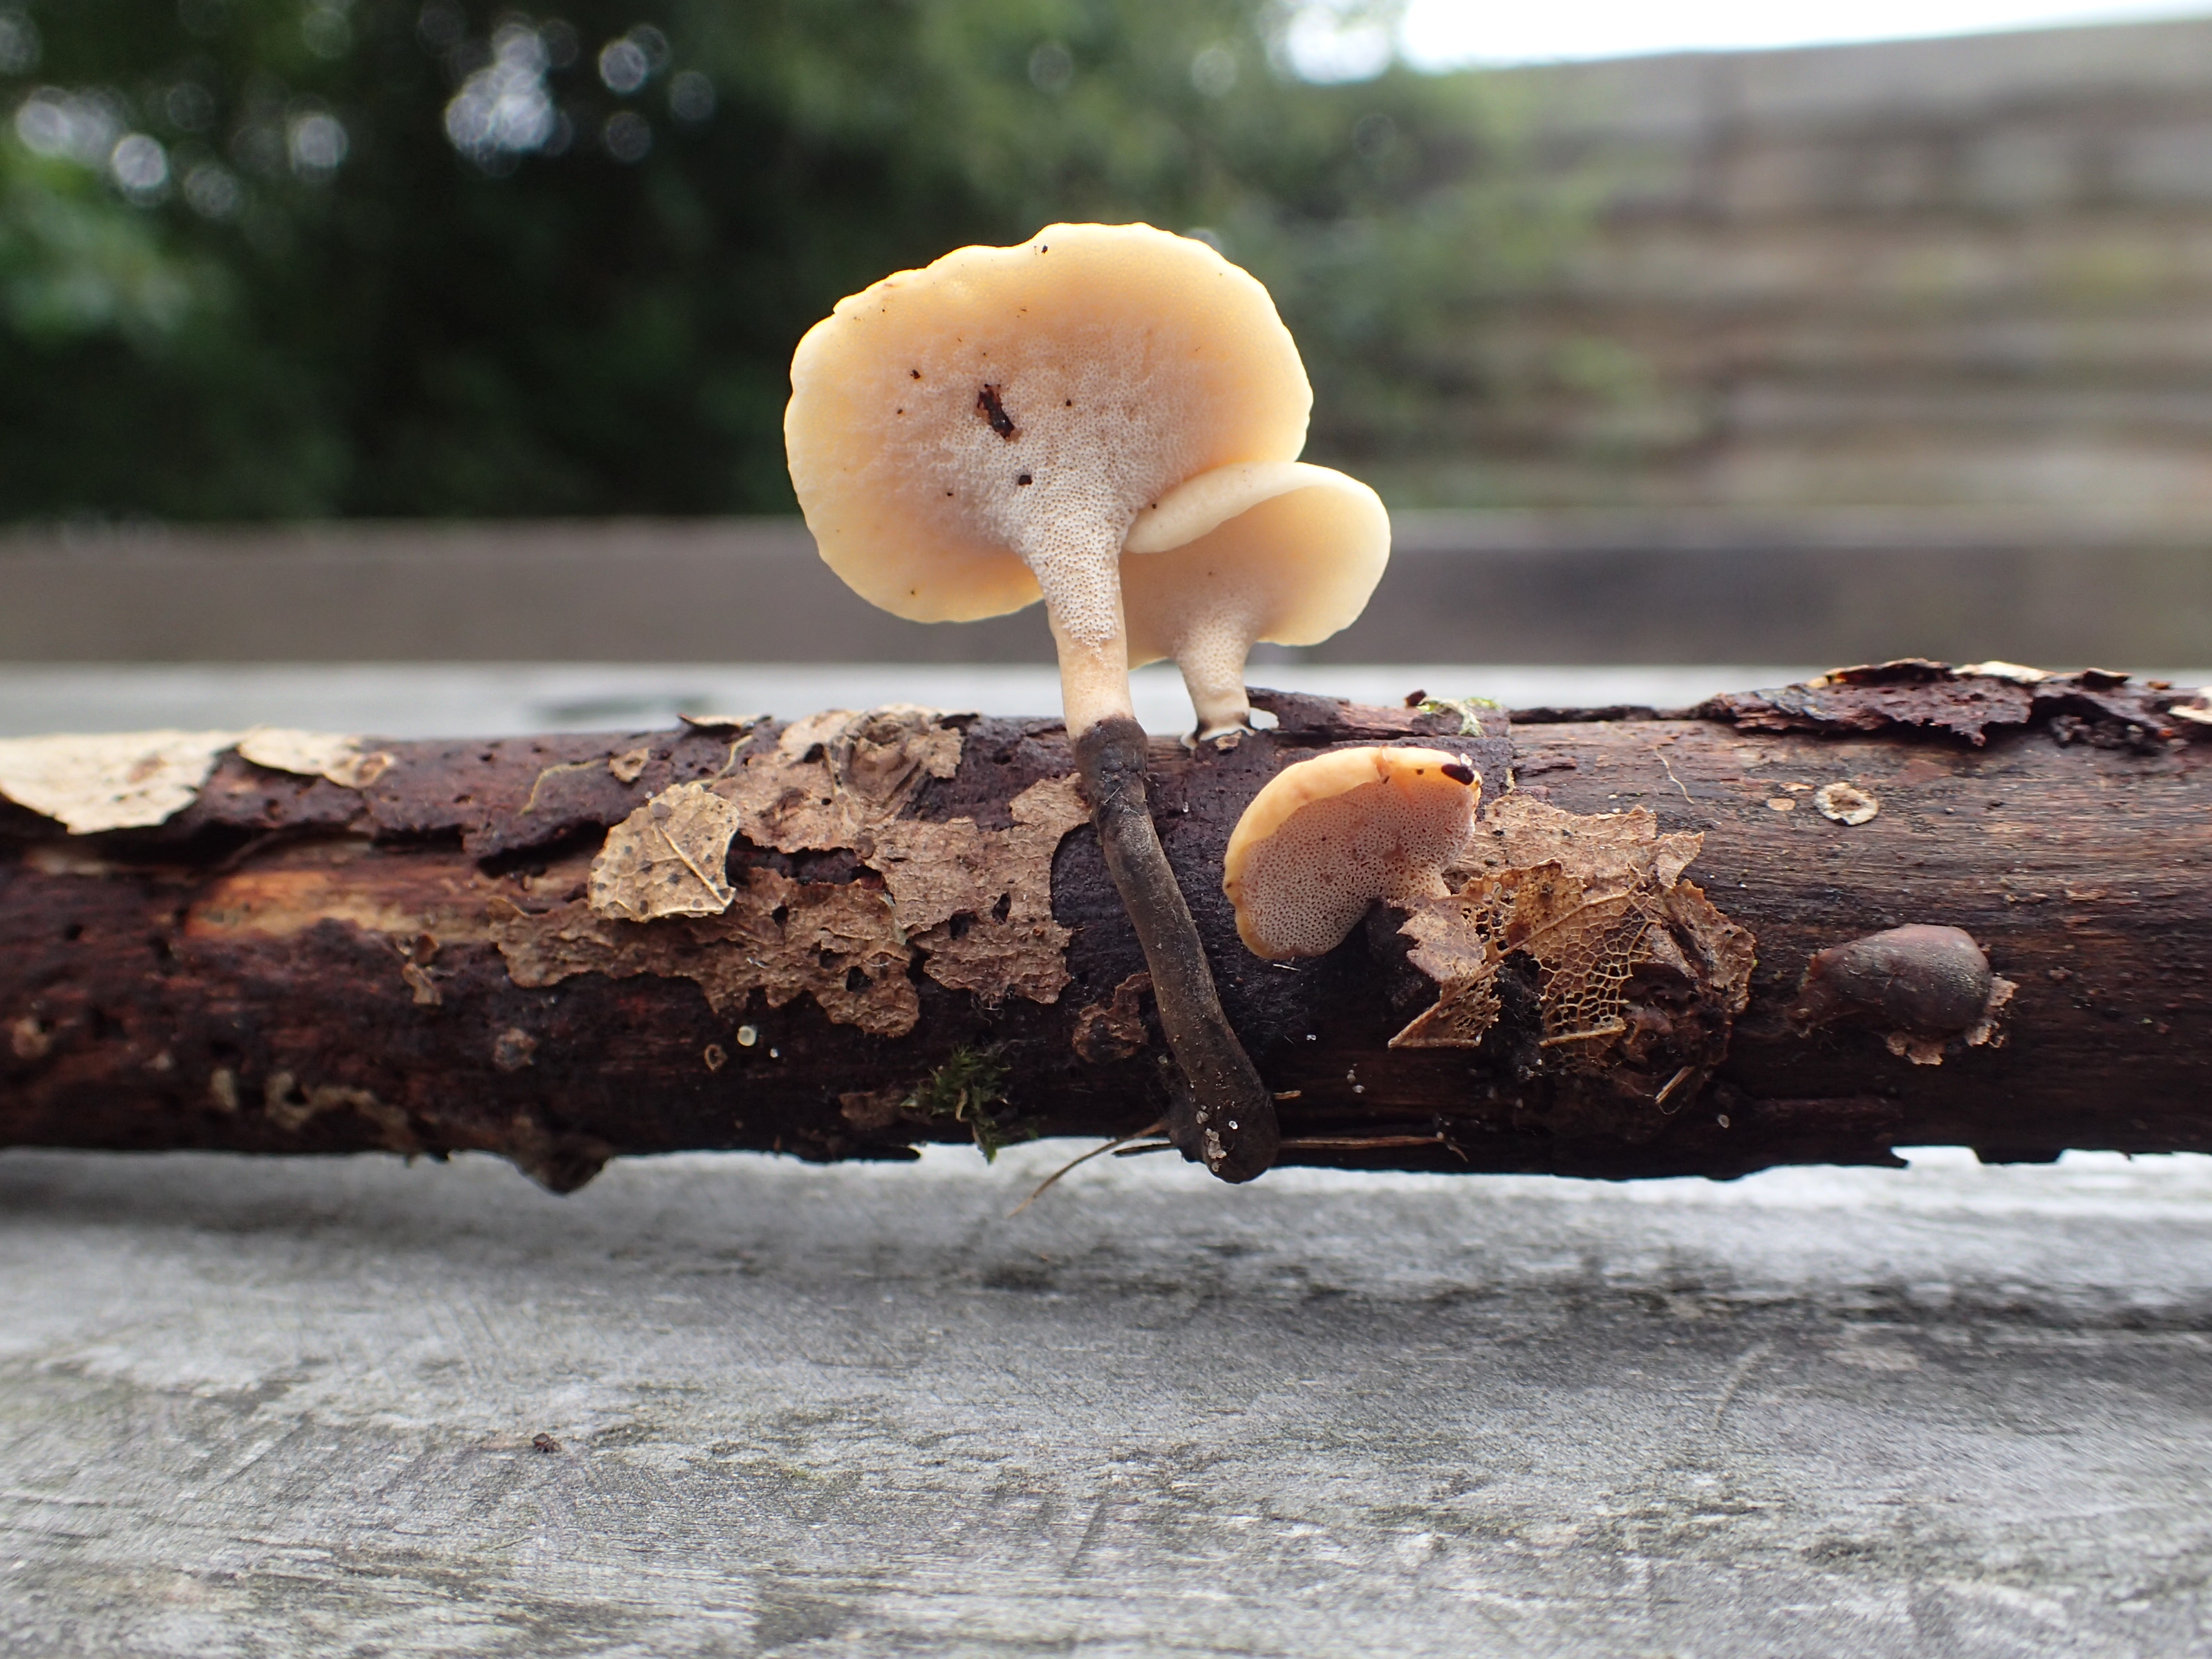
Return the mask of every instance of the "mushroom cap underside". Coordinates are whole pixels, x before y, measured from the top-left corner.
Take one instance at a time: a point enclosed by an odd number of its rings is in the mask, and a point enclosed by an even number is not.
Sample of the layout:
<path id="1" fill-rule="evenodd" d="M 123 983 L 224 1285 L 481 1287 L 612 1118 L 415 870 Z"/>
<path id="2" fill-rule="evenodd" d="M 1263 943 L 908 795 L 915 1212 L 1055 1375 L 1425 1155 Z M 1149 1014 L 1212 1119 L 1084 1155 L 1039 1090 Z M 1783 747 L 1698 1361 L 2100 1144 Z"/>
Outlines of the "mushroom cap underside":
<path id="1" fill-rule="evenodd" d="M 1238 461 L 1293 459 L 1303 446 L 1312 394 L 1294 346 L 1263 286 L 1204 244 L 1145 226 L 1051 225 L 1021 246 L 959 248 L 923 269 L 897 273 L 843 301 L 799 343 L 784 427 L 793 483 L 823 558 L 854 591 L 884 610 L 919 621 L 963 620 L 1016 611 L 1039 598 L 1038 581 L 1015 548 L 1044 526 L 1095 521 L 1117 546 L 1134 516 L 1184 479 Z"/>
<path id="2" fill-rule="evenodd" d="M 1220 469 L 1183 485 L 1139 520 L 1121 562 L 1129 662 L 1133 666 L 1177 654 L 1185 629 L 1197 618 L 1235 618 L 1248 640 L 1296 645 L 1315 644 L 1346 627 L 1363 612 L 1388 563 L 1391 535 L 1388 510 L 1371 488 L 1338 471 L 1303 463 L 1261 463 Z M 1193 524 L 1205 525 L 1180 544 L 1165 543 L 1162 534 L 1182 534 Z"/>
<path id="3" fill-rule="evenodd" d="M 1240 937 L 1255 954 L 1272 961 L 1322 955 L 1340 943 L 1378 899 L 1402 902 L 1443 893 L 1443 872 L 1463 854 L 1472 836 L 1481 782 L 1468 763 L 1444 750 L 1410 747 L 1366 747 L 1332 751 L 1285 769 L 1255 797 L 1232 833 L 1224 859 L 1224 890 L 1235 908 Z"/>

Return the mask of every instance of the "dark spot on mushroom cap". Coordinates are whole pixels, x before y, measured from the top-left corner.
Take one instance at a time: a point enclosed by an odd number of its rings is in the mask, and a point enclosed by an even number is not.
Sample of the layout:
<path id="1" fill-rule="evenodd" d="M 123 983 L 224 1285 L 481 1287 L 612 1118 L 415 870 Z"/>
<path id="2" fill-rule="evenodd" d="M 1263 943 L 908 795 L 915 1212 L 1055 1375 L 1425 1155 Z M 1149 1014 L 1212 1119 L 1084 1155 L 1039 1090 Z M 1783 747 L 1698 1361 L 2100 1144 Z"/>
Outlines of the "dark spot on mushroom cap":
<path id="1" fill-rule="evenodd" d="M 1033 483 L 1033 476 L 1028 472 L 1023 472 L 1018 476 L 1016 482 L 1018 486 L 1028 486 Z"/>
<path id="2" fill-rule="evenodd" d="M 917 367 L 909 370 L 910 377 L 917 380 L 922 379 L 921 373 Z"/>
<path id="3" fill-rule="evenodd" d="M 1008 442 L 1017 441 L 1020 432 L 1004 406 L 998 386 L 986 383 L 979 391 L 975 408 L 994 432 Z"/>
<path id="4" fill-rule="evenodd" d="M 1467 765 L 1455 763 L 1441 768 L 1443 775 L 1463 785 L 1470 785 L 1474 781 L 1475 775 L 1473 769 Z"/>

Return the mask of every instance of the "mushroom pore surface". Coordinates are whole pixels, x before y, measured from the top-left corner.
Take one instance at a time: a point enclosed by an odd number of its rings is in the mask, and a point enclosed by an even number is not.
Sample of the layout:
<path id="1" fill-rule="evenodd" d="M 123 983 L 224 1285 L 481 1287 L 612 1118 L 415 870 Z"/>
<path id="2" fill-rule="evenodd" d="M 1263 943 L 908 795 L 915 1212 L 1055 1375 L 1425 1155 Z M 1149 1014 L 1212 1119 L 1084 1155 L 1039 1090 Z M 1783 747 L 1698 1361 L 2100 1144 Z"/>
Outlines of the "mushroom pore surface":
<path id="1" fill-rule="evenodd" d="M 965 247 L 844 299 L 799 345 L 785 428 L 792 479 L 824 559 L 852 587 L 881 608 L 918 620 L 959 620 L 1016 610 L 1044 592 L 1063 644 L 1121 651 L 1118 555 L 1133 518 L 1183 479 L 1237 461 L 1292 459 L 1303 446 L 1311 394 L 1295 348 L 1261 284 L 1202 243 L 1144 226 L 1052 225 L 1019 247 Z"/>
<path id="2" fill-rule="evenodd" d="M 1407 902 L 1445 893 L 1443 872 L 1467 850 L 1480 790 L 1479 776 L 1456 756 L 1434 749 L 1368 747 L 1334 751 L 1285 769 L 1253 799 L 1232 834 L 1224 860 L 1224 887 L 1236 910 L 1240 937 L 1255 954 L 1273 961 L 1323 955 L 1342 942 L 1376 901 Z"/>

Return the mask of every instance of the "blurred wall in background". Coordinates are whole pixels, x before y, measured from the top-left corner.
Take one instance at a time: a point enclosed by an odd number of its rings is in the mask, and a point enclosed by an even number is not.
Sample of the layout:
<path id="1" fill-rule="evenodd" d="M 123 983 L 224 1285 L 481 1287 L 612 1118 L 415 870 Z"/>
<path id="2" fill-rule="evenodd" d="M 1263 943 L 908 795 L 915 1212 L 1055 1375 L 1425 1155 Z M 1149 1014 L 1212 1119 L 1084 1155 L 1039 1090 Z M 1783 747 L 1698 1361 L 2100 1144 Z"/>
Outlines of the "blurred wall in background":
<path id="1" fill-rule="evenodd" d="M 1551 288 L 1524 301 L 1504 346 L 1561 363 L 1581 399 L 1528 398 L 1492 409 L 1483 445 L 1401 487 L 1425 500 L 1776 507 L 1876 503 L 2191 517 L 2212 514 L 2212 20 L 1784 52 L 1679 56 L 1521 71 L 1548 166 L 1601 184 L 1600 228 Z"/>

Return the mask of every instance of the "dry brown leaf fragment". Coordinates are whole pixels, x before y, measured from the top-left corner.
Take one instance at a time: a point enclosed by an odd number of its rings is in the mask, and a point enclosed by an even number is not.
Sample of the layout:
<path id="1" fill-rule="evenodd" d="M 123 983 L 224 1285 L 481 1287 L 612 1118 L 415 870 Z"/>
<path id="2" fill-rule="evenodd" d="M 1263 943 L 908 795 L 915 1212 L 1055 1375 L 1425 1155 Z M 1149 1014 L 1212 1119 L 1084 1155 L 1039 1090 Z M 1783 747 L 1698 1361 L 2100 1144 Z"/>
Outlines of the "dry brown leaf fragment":
<path id="1" fill-rule="evenodd" d="M 1109 1002 L 1089 1004 L 1079 1012 L 1071 1043 L 1081 1057 L 1096 1065 L 1126 1060 L 1144 1048 L 1151 1038 L 1142 1012 L 1142 997 L 1152 988 L 1150 974 L 1142 971 L 1127 976 L 1116 986 Z"/>
<path id="2" fill-rule="evenodd" d="M 1064 960 L 1071 931 L 1050 921 L 1008 922 L 985 916 L 962 930 L 951 922 L 916 936 L 914 942 L 927 953 L 927 969 L 931 978 L 951 989 L 969 991 L 987 1006 L 995 1006 L 1011 994 L 1044 1005 L 1054 1002 L 1070 978 Z"/>
<path id="3" fill-rule="evenodd" d="M 718 1009 L 734 1010 L 757 988 L 775 1006 L 806 992 L 836 1020 L 892 1036 L 912 1028 L 920 1004 L 905 973 L 915 945 L 927 951 L 932 977 L 993 1006 L 1012 994 L 1049 1004 L 1066 985 L 1068 930 L 1051 919 L 1051 862 L 1061 839 L 1089 817 L 1073 776 L 1039 781 L 1013 799 L 1009 829 L 982 830 L 970 818 L 927 823 L 898 817 L 927 779 L 955 775 L 963 735 L 936 711 L 896 704 L 871 711 L 830 710 L 787 726 L 773 750 L 749 754 L 726 775 L 666 791 L 611 831 L 592 869 L 588 911 L 605 925 L 506 919 L 500 941 L 519 983 L 528 975 L 668 973 L 696 980 Z M 785 852 L 850 850 L 884 877 L 884 884 L 800 884 L 764 870 L 748 871 L 741 890 L 723 876 L 730 840 L 740 830 L 752 843 Z M 617 926 L 649 922 L 679 932 L 648 951 Z"/>
<path id="4" fill-rule="evenodd" d="M 689 781 L 667 789 L 639 807 L 611 830 L 589 872 L 589 903 L 594 913 L 611 918 L 640 922 L 663 917 L 717 915 L 729 907 L 734 890 L 726 875 L 728 848 L 738 829 L 738 809 L 705 784 Z"/>
<path id="5" fill-rule="evenodd" d="M 945 723 L 948 717 L 944 712 L 906 703 L 873 708 L 848 721 L 828 739 L 827 756 L 840 788 L 866 803 L 872 812 L 879 816 L 897 811 L 913 795 L 925 776 L 950 780 L 957 772 L 963 741 L 960 729 Z"/>
<path id="6" fill-rule="evenodd" d="M 1629 1032 L 1626 988 L 1639 971 L 1657 971 L 1699 987 L 1723 1020 L 1740 1012 L 1747 1000 L 1753 957 L 1748 933 L 1729 923 L 1680 875 L 1702 846 L 1701 836 L 1685 832 L 1660 835 L 1655 816 L 1644 810 L 1586 817 L 1510 795 L 1489 809 L 1477 834 L 1474 857 L 1480 867 L 1453 896 L 1415 907 L 1401 930 L 1412 942 L 1407 960 L 1439 984 L 1439 1000 L 1392 1039 L 1392 1047 L 1477 1046 L 1503 1011 L 1495 976 L 1509 954 L 1523 953 L 1536 967 L 1541 1012 L 1540 1044 L 1594 1057 Z"/>
<path id="7" fill-rule="evenodd" d="M 1637 884 L 1647 873 L 1661 889 L 1671 886 L 1702 848 L 1702 834 L 1686 831 L 1659 833 L 1656 816 L 1646 807 L 1601 815 L 1578 815 L 1513 792 L 1486 808 L 1467 859 L 1453 873 L 1462 876 L 1530 868 L 1553 860 L 1591 886 L 1618 890 Z"/>
<path id="8" fill-rule="evenodd" d="M 913 954 L 896 927 L 890 907 L 882 891 L 860 884 L 788 884 L 782 951 L 771 960 L 776 969 L 763 987 L 770 1006 L 781 1007 L 803 992 L 812 995 L 831 1020 L 882 1036 L 903 1036 L 920 1018 L 919 998 L 907 972 Z M 754 878 L 770 877 L 772 872 L 753 872 Z"/>
<path id="9" fill-rule="evenodd" d="M 1390 1048 L 1468 1048 L 1479 1046 L 1484 1036 L 1494 1024 L 1502 1009 L 1492 973 L 1486 973 L 1442 984 L 1438 1001 L 1390 1040 Z"/>

